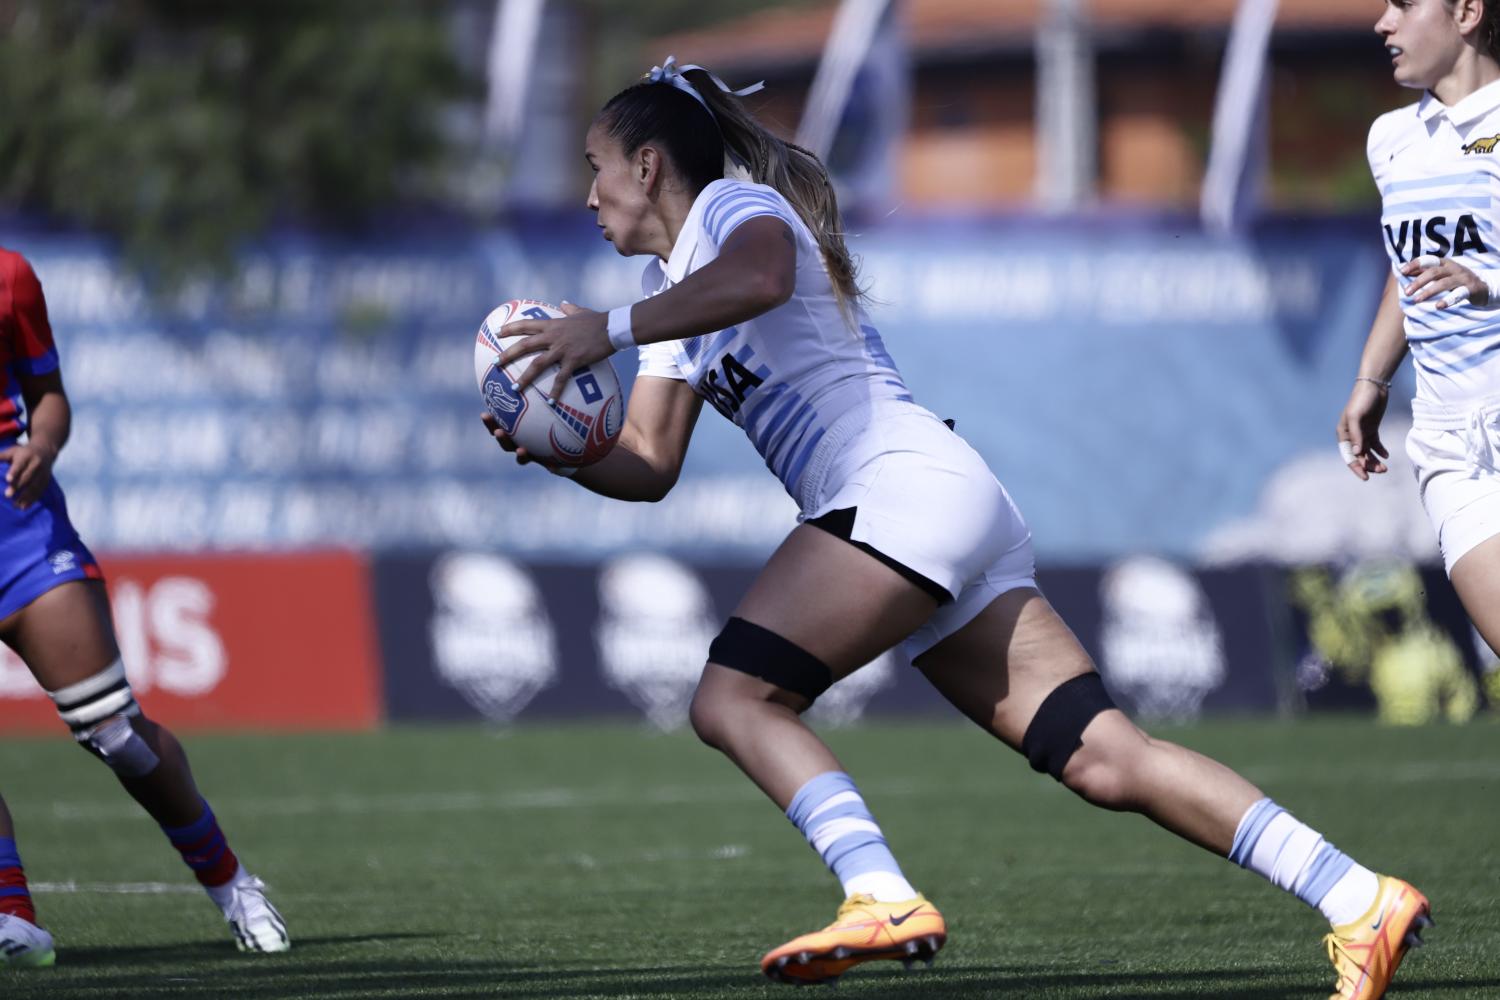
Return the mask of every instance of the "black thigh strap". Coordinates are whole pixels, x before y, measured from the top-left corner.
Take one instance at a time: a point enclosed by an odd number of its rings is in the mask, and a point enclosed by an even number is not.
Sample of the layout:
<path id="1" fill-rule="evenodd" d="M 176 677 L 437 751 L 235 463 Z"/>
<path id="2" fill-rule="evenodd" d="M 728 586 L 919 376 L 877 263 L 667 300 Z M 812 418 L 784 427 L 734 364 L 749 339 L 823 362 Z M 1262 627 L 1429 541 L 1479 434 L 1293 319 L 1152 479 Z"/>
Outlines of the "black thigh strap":
<path id="1" fill-rule="evenodd" d="M 812 702 L 832 685 L 831 671 L 823 662 L 797 645 L 768 629 L 737 617 L 731 617 L 710 646 L 709 661 L 760 678 L 783 689 L 802 695 Z"/>
<path id="2" fill-rule="evenodd" d="M 1098 673 L 1090 672 L 1073 678 L 1061 684 L 1046 697 L 1025 732 L 1021 748 L 1034 770 L 1051 774 L 1054 779 L 1061 781 L 1064 767 L 1082 744 L 1082 733 L 1099 713 L 1115 707 Z"/>

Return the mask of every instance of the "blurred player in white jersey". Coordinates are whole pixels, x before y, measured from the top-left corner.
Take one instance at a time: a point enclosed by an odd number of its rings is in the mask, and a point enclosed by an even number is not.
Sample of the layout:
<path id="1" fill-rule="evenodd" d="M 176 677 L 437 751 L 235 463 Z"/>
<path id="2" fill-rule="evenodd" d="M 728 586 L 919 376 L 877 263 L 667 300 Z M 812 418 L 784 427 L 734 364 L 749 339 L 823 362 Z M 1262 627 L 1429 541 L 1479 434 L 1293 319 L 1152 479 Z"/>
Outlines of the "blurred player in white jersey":
<path id="1" fill-rule="evenodd" d="M 1493 0 L 1415 0 L 1389 4 L 1376 26 L 1390 53 L 1397 83 L 1426 91 L 1418 102 L 1379 117 L 1371 128 L 1368 150 L 1372 171 L 1383 198 L 1383 226 L 1393 273 L 1368 337 L 1351 394 L 1336 429 L 1344 459 L 1359 479 L 1386 472 L 1388 451 L 1378 435 L 1392 377 L 1409 350 L 1416 377 L 1413 424 L 1405 445 L 1417 475 L 1421 498 L 1436 532 L 1448 574 L 1472 621 L 1491 648 L 1500 651 L 1500 232 L 1495 197 L 1500 190 L 1500 5 Z"/>
<path id="2" fill-rule="evenodd" d="M 184 751 L 171 732 L 146 718 L 133 697 L 113 631 L 108 596 L 97 564 L 69 521 L 63 493 L 52 476 L 52 465 L 68 437 L 72 418 L 40 284 L 25 257 L 0 247 L 0 472 L 5 482 L 0 504 L 0 640 L 16 652 L 46 691 L 78 743 L 112 769 L 122 786 L 153 818 L 225 916 L 240 950 L 283 951 L 290 945 L 283 921 L 264 895 L 262 882 L 243 869 L 194 783 Z M 37 920 L 8 811 L 0 801 L 0 965 L 43 966 L 54 963 L 53 941 Z"/>
<path id="3" fill-rule="evenodd" d="M 556 361 L 567 374 L 626 347 L 640 347 L 640 368 L 619 445 L 599 463 L 568 474 L 588 490 L 625 500 L 657 501 L 673 487 L 704 399 L 741 427 L 801 508 L 799 520 L 714 641 L 690 711 L 697 735 L 729 756 L 788 816 L 837 876 L 847 897 L 832 925 L 769 951 L 760 962 L 765 975 L 792 983 L 828 982 L 868 959 L 930 959 L 947 938 L 943 916 L 907 880 L 851 778 L 799 716 L 831 684 L 898 643 L 953 705 L 1092 804 L 1142 813 L 1174 833 L 1258 872 L 1318 908 L 1336 925 L 1359 921 L 1397 927 L 1359 990 L 1341 990 L 1342 997 L 1378 997 L 1419 918 L 1414 889 L 1359 866 L 1226 767 L 1191 751 L 1149 738 L 1113 706 L 1088 656 L 1035 587 L 1030 532 L 1003 488 L 964 439 L 913 400 L 864 310 L 829 179 L 816 157 L 771 135 L 709 73 L 668 61 L 606 104 L 585 137 L 585 154 L 596 175 L 588 200 L 606 239 L 623 255 L 649 255 L 641 301 L 605 314 L 569 307 L 563 320 L 513 322 L 506 332 L 530 335 L 503 359 L 534 355 L 522 383 Z M 486 422 L 502 446 L 529 460 L 490 418 Z"/>

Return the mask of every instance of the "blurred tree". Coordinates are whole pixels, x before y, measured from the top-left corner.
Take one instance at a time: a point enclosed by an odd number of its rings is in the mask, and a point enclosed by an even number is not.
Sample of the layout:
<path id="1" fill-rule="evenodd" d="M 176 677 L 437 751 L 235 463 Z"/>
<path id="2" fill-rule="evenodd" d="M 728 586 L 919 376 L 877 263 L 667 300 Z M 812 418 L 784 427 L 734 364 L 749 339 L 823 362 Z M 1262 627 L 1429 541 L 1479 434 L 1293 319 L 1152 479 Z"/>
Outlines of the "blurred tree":
<path id="1" fill-rule="evenodd" d="M 452 150 L 440 127 L 445 106 L 474 89 L 453 60 L 443 6 L 408 0 L 369 3 L 352 0 L 0 0 L 0 207 L 38 212 L 118 237 L 130 260 L 169 282 L 208 266 L 224 265 L 237 243 L 276 221 L 351 226 L 378 210 L 421 204 L 440 195 L 441 173 Z"/>

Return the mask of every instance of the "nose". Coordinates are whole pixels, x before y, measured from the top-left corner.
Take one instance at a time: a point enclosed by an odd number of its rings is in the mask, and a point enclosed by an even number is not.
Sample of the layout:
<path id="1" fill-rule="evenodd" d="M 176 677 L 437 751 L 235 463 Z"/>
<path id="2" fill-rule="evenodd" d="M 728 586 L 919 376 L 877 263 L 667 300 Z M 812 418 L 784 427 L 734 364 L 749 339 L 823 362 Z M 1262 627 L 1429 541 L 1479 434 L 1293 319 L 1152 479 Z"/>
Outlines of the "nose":
<path id="1" fill-rule="evenodd" d="M 587 198 L 586 205 L 589 210 L 596 212 L 599 210 L 599 204 L 597 192 L 597 178 L 591 185 Z"/>
<path id="2" fill-rule="evenodd" d="M 1383 37 L 1387 37 L 1393 33 L 1395 29 L 1393 21 L 1394 8 L 1387 4 L 1384 8 L 1381 16 L 1375 24 L 1373 30 L 1379 35 Z"/>

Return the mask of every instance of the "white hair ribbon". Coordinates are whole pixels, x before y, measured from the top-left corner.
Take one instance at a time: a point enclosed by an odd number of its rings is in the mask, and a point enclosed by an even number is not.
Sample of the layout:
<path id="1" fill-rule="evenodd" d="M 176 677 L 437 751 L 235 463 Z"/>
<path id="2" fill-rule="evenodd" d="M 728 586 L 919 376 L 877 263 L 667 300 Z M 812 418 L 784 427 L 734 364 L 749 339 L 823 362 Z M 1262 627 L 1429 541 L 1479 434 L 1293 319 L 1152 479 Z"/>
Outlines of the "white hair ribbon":
<path id="1" fill-rule="evenodd" d="M 692 64 L 678 67 L 674 56 L 669 55 L 661 66 L 654 66 L 649 73 L 649 81 L 655 83 L 666 83 L 687 93 L 712 113 L 705 99 L 692 84 L 683 77 L 684 72 L 697 70 L 704 72 L 721 91 L 742 98 L 765 88 L 764 80 L 737 90 L 731 88 L 718 76 L 698 65 Z"/>

